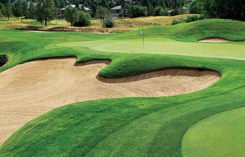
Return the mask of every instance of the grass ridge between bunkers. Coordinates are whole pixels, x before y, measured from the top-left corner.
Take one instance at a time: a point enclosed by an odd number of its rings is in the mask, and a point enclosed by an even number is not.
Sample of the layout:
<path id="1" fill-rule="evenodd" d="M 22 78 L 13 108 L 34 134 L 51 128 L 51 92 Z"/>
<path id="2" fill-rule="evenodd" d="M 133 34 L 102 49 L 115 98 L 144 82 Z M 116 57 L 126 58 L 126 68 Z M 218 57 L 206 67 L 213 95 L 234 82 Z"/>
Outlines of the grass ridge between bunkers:
<path id="1" fill-rule="evenodd" d="M 13 30 L 0 30 L 2 38 L 6 36 L 5 41 L 0 40 L 0 54 L 7 54 L 9 61 L 0 70 L 3 71 L 16 65 L 25 62 L 36 59 L 65 56 L 77 56 L 77 62 L 83 62 L 98 59 L 108 59 L 112 62 L 99 72 L 99 76 L 114 78 L 129 76 L 161 69 L 176 67 L 206 69 L 211 69 L 219 72 L 223 75 L 218 82 L 204 90 L 188 94 L 168 97 L 148 98 L 130 98 L 108 99 L 82 102 L 68 105 L 55 109 L 31 121 L 16 132 L 0 147 L 0 156 L 6 157 L 11 156 L 21 156 L 25 157 L 32 156 L 164 156 L 179 157 L 183 156 L 181 150 L 181 144 L 182 138 L 187 130 L 194 124 L 206 118 L 219 113 L 242 107 L 244 107 L 245 101 L 245 87 L 244 78 L 245 62 L 241 60 L 214 58 L 155 54 L 106 52 L 107 51 L 97 51 L 87 47 L 76 46 L 70 47 L 66 45 L 60 46 L 64 39 L 68 42 L 82 41 L 86 42 L 91 41 L 107 40 L 108 42 L 116 40 L 123 40 L 126 38 L 140 38 L 135 31 L 127 33 L 108 35 L 103 35 L 84 33 L 60 33 L 38 34 Z M 181 41 L 188 41 L 194 46 L 198 40 L 209 37 L 218 37 L 233 40 L 240 40 L 245 39 L 244 23 L 230 20 L 214 20 L 205 20 L 187 24 L 182 24 L 174 26 L 157 26 L 146 28 L 146 37 L 154 41 L 160 38 L 169 38 Z M 224 31 L 234 25 L 237 32 Z M 228 43 L 234 47 L 245 46 L 241 44 Z M 193 37 L 191 35 L 192 27 L 195 27 Z M 222 50 L 224 43 L 217 46 Z M 224 58 L 229 58 L 229 55 L 223 55 Z M 218 29 L 214 30 L 215 23 Z M 171 37 L 166 32 L 172 33 Z M 220 53 L 218 50 L 212 53 Z M 12 35 L 16 38 L 9 37 Z M 184 40 L 182 36 L 186 37 Z"/>

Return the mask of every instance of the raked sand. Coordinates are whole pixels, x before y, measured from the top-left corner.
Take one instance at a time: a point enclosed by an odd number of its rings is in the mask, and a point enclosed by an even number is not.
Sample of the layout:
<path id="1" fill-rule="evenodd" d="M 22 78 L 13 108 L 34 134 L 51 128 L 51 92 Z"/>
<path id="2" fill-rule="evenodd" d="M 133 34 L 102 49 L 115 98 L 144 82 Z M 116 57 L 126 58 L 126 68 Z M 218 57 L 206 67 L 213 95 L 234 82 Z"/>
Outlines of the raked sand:
<path id="1" fill-rule="evenodd" d="M 220 78 L 220 74 L 214 71 L 205 70 L 201 71 L 192 69 L 167 69 L 155 72 L 117 79 L 108 79 L 97 77 L 98 72 L 108 64 L 108 61 L 93 61 L 74 66 L 75 58 L 64 58 L 62 59 L 57 59 L 37 60 L 18 65 L 4 72 L 0 73 L 0 145 L 13 133 L 29 121 L 53 109 L 64 105 L 82 101 L 107 98 L 128 97 L 149 97 L 170 96 L 188 93 L 203 89 L 213 84 Z"/>

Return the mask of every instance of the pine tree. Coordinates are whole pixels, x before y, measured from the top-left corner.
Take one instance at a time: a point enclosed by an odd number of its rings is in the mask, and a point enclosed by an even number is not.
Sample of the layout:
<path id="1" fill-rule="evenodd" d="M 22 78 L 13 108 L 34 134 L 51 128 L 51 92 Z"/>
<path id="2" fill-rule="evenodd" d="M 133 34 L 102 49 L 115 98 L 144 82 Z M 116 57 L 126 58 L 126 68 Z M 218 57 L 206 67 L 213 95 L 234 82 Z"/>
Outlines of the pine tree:
<path id="1" fill-rule="evenodd" d="M 45 26 L 47 26 L 48 21 L 50 21 L 54 19 L 56 16 L 57 18 L 57 11 L 58 13 L 56 6 L 55 8 L 55 4 L 53 0 L 39 0 L 38 6 L 36 11 L 37 19 L 36 17 L 37 21 L 41 22 L 45 22 Z"/>
<path id="2" fill-rule="evenodd" d="M 32 1 L 31 0 L 28 10 L 28 18 L 33 19 L 35 18 L 35 7 Z"/>
<path id="3" fill-rule="evenodd" d="M 8 2 L 5 6 L 6 10 L 6 16 L 8 17 L 8 21 L 9 19 L 13 14 L 12 9 L 12 5 L 9 3 Z"/>

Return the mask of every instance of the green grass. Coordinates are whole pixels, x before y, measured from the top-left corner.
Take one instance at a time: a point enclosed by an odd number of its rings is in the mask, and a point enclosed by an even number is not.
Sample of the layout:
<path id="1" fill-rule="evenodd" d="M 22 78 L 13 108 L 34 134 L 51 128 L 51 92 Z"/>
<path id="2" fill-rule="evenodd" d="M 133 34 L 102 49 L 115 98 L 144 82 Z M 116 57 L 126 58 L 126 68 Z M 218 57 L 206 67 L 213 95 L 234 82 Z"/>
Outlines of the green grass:
<path id="1" fill-rule="evenodd" d="M 240 157 L 245 156 L 244 148 L 245 142 L 245 137 L 244 133 L 245 127 L 245 108 L 241 108 L 229 111 L 212 116 L 198 123 L 192 127 L 188 130 L 183 139 L 183 144 L 182 148 L 184 156 L 191 157 L 195 157 L 197 156 L 202 157 L 211 156 L 222 157 L 226 156 L 233 157 Z"/>
<path id="2" fill-rule="evenodd" d="M 61 56 L 77 56 L 77 63 L 97 59 L 111 59 L 112 63 L 100 71 L 99 75 L 106 77 L 122 77 L 172 67 L 184 67 L 216 70 L 222 73 L 222 78 L 216 83 L 207 89 L 189 94 L 168 97 L 148 98 L 126 98 L 89 101 L 72 104 L 56 109 L 31 121 L 11 136 L 0 148 L 0 157 L 17 156 L 27 157 L 32 156 L 146 156 L 182 157 L 182 138 L 187 130 L 200 121 L 215 114 L 245 106 L 245 77 L 244 72 L 245 68 L 244 53 L 245 44 L 241 43 L 215 44 L 204 44 L 196 43 L 197 40 L 208 37 L 218 37 L 236 40 L 245 39 L 245 32 L 244 23 L 235 21 L 213 19 L 172 26 L 157 26 L 145 28 L 145 42 L 152 42 L 152 45 L 146 46 L 144 51 L 139 45 L 139 30 L 127 33 L 105 35 L 101 34 L 79 33 L 35 33 L 12 30 L 0 30 L 0 54 L 8 54 L 9 62 L 4 66 L 0 70 L 3 71 L 16 65 L 34 59 Z M 168 42 L 159 52 L 155 52 L 158 48 L 153 43 Z M 205 57 L 192 57 L 198 54 Z M 242 60 L 234 60 L 230 58 L 238 58 Z M 210 52 L 207 51 L 210 46 Z"/>

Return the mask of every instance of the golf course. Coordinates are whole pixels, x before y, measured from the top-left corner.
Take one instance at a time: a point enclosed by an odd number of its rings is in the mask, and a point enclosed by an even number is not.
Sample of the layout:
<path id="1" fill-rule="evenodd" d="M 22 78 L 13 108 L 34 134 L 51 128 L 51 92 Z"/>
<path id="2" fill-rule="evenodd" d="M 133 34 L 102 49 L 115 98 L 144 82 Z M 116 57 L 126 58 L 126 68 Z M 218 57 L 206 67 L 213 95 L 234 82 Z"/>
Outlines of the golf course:
<path id="1" fill-rule="evenodd" d="M 122 157 L 144 157 L 148 156 L 161 157 L 245 157 L 245 136 L 244 132 L 245 124 L 245 22 L 226 19 L 204 19 L 198 21 L 173 25 L 157 25 L 149 26 L 123 33 L 107 33 L 32 31 L 9 29 L 0 29 L 0 157 L 78 157 Z"/>

